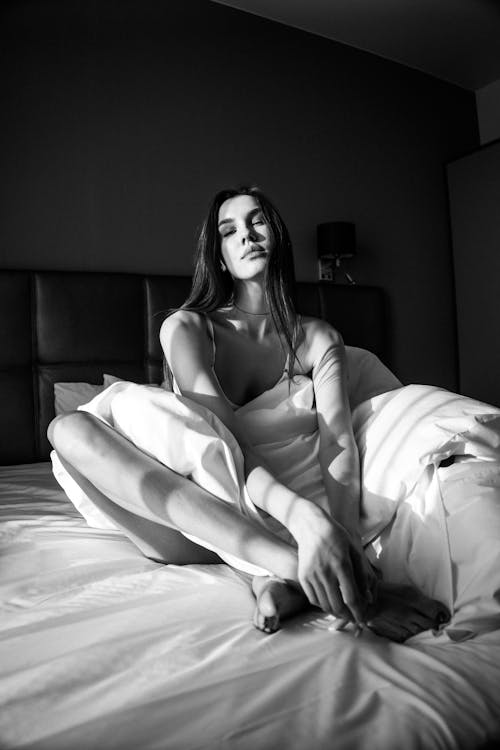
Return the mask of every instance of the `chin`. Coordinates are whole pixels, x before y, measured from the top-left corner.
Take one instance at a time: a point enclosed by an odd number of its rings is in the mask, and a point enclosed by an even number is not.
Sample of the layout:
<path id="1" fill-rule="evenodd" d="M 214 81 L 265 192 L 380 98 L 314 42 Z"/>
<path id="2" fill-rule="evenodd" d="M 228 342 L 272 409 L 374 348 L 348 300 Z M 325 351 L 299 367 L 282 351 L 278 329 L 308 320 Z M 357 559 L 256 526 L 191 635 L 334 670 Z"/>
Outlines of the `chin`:
<path id="1" fill-rule="evenodd" d="M 264 281 L 265 275 L 265 268 L 260 271 L 251 273 L 236 275 L 233 277 L 234 281 Z"/>
<path id="2" fill-rule="evenodd" d="M 256 264 L 254 264 L 254 267 L 245 272 L 242 272 L 241 277 L 245 279 L 250 279 L 262 276 L 265 272 L 267 267 L 267 261 Z"/>

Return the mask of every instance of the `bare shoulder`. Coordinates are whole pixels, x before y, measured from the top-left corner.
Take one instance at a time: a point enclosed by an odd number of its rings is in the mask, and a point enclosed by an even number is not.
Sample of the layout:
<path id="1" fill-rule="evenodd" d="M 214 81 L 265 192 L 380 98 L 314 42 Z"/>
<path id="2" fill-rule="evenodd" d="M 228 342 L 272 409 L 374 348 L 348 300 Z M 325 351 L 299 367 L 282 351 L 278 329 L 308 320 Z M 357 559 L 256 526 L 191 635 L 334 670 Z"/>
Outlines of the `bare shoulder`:
<path id="1" fill-rule="evenodd" d="M 160 331 L 160 342 L 168 362 L 175 355 L 177 359 L 181 353 L 190 353 L 208 360 L 211 355 L 211 346 L 205 318 L 203 314 L 192 311 L 180 309 L 170 315 L 162 324 Z"/>
<path id="2" fill-rule="evenodd" d="M 162 323 L 160 331 L 160 336 L 162 340 L 166 339 L 170 339 L 177 333 L 183 333 L 197 336 L 206 329 L 206 323 L 202 314 L 189 310 L 179 309 L 167 317 Z"/>
<path id="3" fill-rule="evenodd" d="M 304 347 L 303 354 L 305 360 L 311 369 L 318 363 L 328 349 L 335 346 L 343 347 L 343 340 L 341 334 L 332 326 L 327 321 L 317 318 L 302 316 L 303 341 L 302 346 Z"/>

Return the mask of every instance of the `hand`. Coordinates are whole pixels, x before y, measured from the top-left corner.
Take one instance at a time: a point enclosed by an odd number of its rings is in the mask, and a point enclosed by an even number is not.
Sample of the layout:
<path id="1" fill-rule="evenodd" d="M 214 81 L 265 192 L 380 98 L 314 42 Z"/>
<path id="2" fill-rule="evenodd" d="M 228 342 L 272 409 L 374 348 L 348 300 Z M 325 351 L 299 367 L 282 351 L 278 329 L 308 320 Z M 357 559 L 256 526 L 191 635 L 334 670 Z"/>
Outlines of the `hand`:
<path id="1" fill-rule="evenodd" d="M 332 519 L 318 506 L 309 503 L 306 511 L 303 507 L 300 517 L 295 519 L 290 529 L 298 545 L 298 574 L 299 582 L 310 603 L 328 612 L 345 621 L 354 621 L 360 624 L 364 622 L 367 601 L 364 595 L 368 588 L 363 565 L 363 555 L 353 542 L 350 536 L 344 527 Z"/>

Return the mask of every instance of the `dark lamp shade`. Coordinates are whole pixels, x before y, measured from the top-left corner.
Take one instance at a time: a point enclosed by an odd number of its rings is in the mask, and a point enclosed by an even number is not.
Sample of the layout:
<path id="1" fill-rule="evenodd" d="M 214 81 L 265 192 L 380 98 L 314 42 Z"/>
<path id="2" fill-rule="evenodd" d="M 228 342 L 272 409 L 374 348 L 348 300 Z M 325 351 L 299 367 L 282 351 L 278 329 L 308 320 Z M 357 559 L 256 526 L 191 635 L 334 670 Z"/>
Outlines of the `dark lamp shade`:
<path id="1" fill-rule="evenodd" d="M 350 222 L 337 221 L 319 224 L 317 227 L 317 241 L 318 257 L 332 256 L 345 258 L 354 256 L 356 252 L 355 224 Z"/>

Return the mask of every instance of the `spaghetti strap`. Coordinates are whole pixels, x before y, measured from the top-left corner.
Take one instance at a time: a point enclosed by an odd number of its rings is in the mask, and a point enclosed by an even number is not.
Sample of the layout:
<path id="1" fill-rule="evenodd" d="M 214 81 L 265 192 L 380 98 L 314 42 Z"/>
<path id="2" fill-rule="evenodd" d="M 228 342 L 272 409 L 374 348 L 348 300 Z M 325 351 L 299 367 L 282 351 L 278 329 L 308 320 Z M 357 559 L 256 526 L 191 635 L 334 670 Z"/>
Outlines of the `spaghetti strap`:
<path id="1" fill-rule="evenodd" d="M 215 367 L 216 348 L 215 337 L 213 323 L 210 317 L 205 313 L 205 318 L 207 322 L 207 329 L 209 337 L 212 343 L 212 360 L 211 364 L 213 371 Z"/>
<path id="2" fill-rule="evenodd" d="M 291 354 L 287 353 L 285 360 L 283 372 L 283 375 L 289 375 L 289 371 L 290 355 Z"/>

